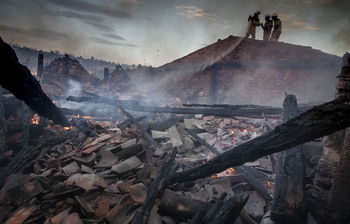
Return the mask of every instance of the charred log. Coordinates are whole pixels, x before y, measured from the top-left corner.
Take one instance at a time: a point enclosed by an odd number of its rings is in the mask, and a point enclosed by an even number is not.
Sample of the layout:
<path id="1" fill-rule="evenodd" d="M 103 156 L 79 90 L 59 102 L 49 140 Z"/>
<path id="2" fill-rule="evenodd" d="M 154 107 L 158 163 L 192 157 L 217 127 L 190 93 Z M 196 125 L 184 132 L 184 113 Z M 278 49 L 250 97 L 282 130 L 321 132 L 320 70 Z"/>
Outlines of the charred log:
<path id="1" fill-rule="evenodd" d="M 285 150 L 298 145 L 329 134 L 347 127 L 350 126 L 350 107 L 346 96 L 342 96 L 337 99 L 314 108 L 292 119 L 285 123 L 278 126 L 268 134 L 260 136 L 245 143 L 240 145 L 235 148 L 220 155 L 209 161 L 205 164 L 200 166 L 180 173 L 174 174 L 170 180 L 170 183 L 183 182 L 209 176 L 212 174 L 221 172 L 228 168 L 241 165 L 248 161 L 253 161 L 263 156 Z"/>
<path id="2" fill-rule="evenodd" d="M 0 64 L 1 62 L 0 71 L 0 83 L 3 87 L 12 92 L 15 96 L 17 98 L 24 101 L 32 110 L 36 112 L 40 115 L 46 117 L 63 126 L 69 126 L 68 120 L 63 116 L 61 112 L 43 91 L 39 83 L 31 74 L 27 67 L 20 64 L 16 55 L 13 49 L 6 43 L 0 38 Z"/>

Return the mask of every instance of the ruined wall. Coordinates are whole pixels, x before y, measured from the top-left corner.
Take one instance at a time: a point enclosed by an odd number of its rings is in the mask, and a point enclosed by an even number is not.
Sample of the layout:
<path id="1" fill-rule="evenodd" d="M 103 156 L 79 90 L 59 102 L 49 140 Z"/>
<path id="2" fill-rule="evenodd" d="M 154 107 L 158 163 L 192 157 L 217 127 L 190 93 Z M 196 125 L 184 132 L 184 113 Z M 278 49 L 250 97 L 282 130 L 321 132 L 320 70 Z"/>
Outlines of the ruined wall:
<path id="1" fill-rule="evenodd" d="M 43 69 L 43 77 L 41 81 L 44 91 L 52 96 L 57 97 L 66 96 L 70 92 L 74 92 L 74 88 L 78 88 L 76 87 L 79 86 L 86 90 L 91 89 L 91 90 L 96 89 L 96 86 L 103 84 L 102 80 L 90 75 L 81 64 L 77 60 L 69 58 L 67 54 L 64 58 L 60 58 L 56 59 Z"/>
<path id="2" fill-rule="evenodd" d="M 349 213 L 350 209 L 350 146 L 349 142 L 350 136 L 350 128 L 345 129 L 324 137 L 324 143 L 323 154 L 318 163 L 313 184 L 308 190 L 310 207 L 315 216 L 321 224 L 325 223 L 348 223 L 350 217 Z M 338 92 L 335 94 L 335 98 L 344 95 L 349 97 L 350 91 L 350 59 L 349 54 L 345 54 L 343 58 L 343 65 L 340 76 L 338 76 L 339 80 L 337 87 Z"/>

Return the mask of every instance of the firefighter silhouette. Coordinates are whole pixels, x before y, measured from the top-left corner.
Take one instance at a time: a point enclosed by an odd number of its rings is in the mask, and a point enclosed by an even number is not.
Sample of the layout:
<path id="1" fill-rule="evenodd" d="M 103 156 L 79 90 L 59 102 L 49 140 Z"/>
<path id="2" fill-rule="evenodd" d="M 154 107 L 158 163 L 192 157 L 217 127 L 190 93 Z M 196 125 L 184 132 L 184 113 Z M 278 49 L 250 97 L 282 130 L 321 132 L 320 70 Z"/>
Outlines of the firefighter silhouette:
<path id="1" fill-rule="evenodd" d="M 263 35 L 263 40 L 268 41 L 269 41 L 273 25 L 273 21 L 271 20 L 271 16 L 270 14 L 266 14 L 265 17 L 265 24 L 261 26 L 264 32 Z"/>
<path id="2" fill-rule="evenodd" d="M 257 10 L 254 14 L 253 16 L 249 15 L 248 20 L 248 22 L 250 22 L 249 28 L 247 34 L 246 33 L 246 38 L 247 38 L 251 35 L 253 40 L 254 38 L 255 40 L 256 26 L 260 26 L 261 25 L 260 22 L 259 17 L 260 11 Z"/>
<path id="3" fill-rule="evenodd" d="M 279 19 L 277 14 L 275 12 L 272 16 L 272 19 L 274 24 L 274 28 L 271 36 L 270 41 L 278 42 L 279 38 L 281 34 L 282 30 L 281 20 Z"/>

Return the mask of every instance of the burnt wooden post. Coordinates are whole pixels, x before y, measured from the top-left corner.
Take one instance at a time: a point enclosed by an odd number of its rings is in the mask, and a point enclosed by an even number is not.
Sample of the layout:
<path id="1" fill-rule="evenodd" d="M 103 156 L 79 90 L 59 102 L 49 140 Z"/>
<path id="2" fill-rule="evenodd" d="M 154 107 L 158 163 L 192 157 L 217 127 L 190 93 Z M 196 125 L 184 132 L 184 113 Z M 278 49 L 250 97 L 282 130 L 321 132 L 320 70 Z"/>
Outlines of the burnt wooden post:
<path id="1" fill-rule="evenodd" d="M 105 83 L 108 82 L 109 78 L 109 68 L 106 68 L 105 66 L 104 71 L 104 81 Z"/>
<path id="2" fill-rule="evenodd" d="M 38 60 L 37 73 L 38 79 L 41 80 L 43 68 L 43 59 L 44 55 L 41 53 L 39 53 L 38 56 Z"/>
<path id="3" fill-rule="evenodd" d="M 278 153 L 278 159 L 277 172 L 275 187 L 275 191 L 271 215 L 272 220 L 278 223 L 295 224 L 297 223 L 302 224 L 307 222 L 307 218 L 308 212 L 306 208 L 306 197 L 304 183 L 304 164 L 302 157 L 301 145 L 300 145 Z M 297 106 L 297 98 L 293 95 L 287 95 L 283 103 L 283 116 L 282 120 L 284 123 L 298 115 Z"/>
<path id="4" fill-rule="evenodd" d="M 4 116 L 5 114 L 3 102 L 3 94 L 2 87 L 0 84 L 0 161 L 4 156 L 4 154 L 6 150 L 6 146 L 7 128 L 6 121 Z"/>

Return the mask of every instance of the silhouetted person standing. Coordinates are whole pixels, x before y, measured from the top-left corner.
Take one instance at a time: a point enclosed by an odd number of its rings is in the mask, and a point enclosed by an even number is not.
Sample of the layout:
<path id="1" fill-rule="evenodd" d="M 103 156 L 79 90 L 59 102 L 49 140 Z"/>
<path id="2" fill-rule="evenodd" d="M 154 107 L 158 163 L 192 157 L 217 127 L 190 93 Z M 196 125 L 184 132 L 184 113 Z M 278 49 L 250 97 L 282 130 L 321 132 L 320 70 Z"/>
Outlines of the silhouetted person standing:
<path id="1" fill-rule="evenodd" d="M 250 14 L 248 20 L 250 23 L 248 31 L 246 35 L 246 39 L 247 38 L 251 35 L 253 40 L 254 38 L 255 40 L 256 26 L 260 26 L 260 22 L 259 17 L 260 11 L 256 10 L 258 11 L 255 12 L 253 18 Z"/>
<path id="2" fill-rule="evenodd" d="M 274 29 L 270 39 L 270 41 L 278 42 L 280 35 L 282 31 L 282 29 L 281 20 L 279 19 L 277 14 L 275 12 L 272 16 L 272 19 L 274 23 Z"/>
<path id="3" fill-rule="evenodd" d="M 268 41 L 269 41 L 273 25 L 273 21 L 271 19 L 271 15 L 267 14 L 265 16 L 265 23 L 263 26 L 261 23 L 261 26 L 264 32 L 263 35 L 263 40 Z"/>

